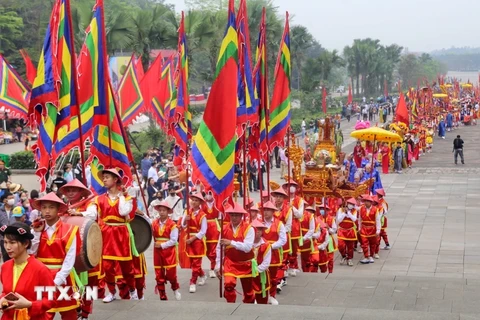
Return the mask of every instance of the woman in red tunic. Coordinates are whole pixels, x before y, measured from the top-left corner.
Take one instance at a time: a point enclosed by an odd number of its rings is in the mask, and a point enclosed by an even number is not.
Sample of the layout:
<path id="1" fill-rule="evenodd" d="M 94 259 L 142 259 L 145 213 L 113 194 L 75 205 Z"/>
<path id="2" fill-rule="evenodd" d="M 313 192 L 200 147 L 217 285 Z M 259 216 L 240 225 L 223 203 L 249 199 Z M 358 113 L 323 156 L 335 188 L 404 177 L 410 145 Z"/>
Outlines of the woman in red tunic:
<path id="1" fill-rule="evenodd" d="M 384 143 L 381 149 L 382 159 L 382 173 L 384 174 L 388 174 L 389 170 L 390 160 L 390 148 L 389 148 L 387 143 Z"/>
<path id="2" fill-rule="evenodd" d="M 2 307 L 7 306 L 3 311 L 2 320 L 8 320 L 12 319 L 21 320 L 39 320 L 48 319 L 46 312 L 55 306 L 55 301 L 49 301 L 46 291 L 43 295 L 41 299 L 37 299 L 37 294 L 34 289 L 37 285 L 45 287 L 55 285 L 52 278 L 43 276 L 51 271 L 48 268 L 34 257 L 28 254 L 28 250 L 31 246 L 31 242 L 34 236 L 31 234 L 29 226 L 23 223 L 17 222 L 9 226 L 4 225 L 0 230 L 0 234 L 4 235 L 4 245 L 7 253 L 11 259 L 4 263 L 1 268 L 1 279 L 3 291 L 1 295 L 0 304 Z M 8 298 L 13 295 L 16 296 L 15 301 Z"/>
<path id="3" fill-rule="evenodd" d="M 360 141 L 357 141 L 356 145 L 354 148 L 353 152 L 355 164 L 357 168 L 361 168 L 361 163 L 366 154 L 365 150 L 362 146 Z"/>

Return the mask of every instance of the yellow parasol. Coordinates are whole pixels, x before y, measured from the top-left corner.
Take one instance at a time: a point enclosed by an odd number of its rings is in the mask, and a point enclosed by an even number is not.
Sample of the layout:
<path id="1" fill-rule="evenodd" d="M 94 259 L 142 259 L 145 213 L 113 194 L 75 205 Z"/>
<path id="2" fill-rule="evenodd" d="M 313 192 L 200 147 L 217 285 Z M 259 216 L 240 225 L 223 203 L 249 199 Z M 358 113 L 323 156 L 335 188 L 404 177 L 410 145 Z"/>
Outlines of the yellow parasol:
<path id="1" fill-rule="evenodd" d="M 442 93 L 437 93 L 432 95 L 434 96 L 432 97 L 437 98 L 447 98 L 448 96 L 448 94 Z"/>
<path id="2" fill-rule="evenodd" d="M 473 86 L 473 85 L 469 83 L 465 83 L 460 85 L 463 87 L 468 87 L 469 88 Z"/>
<path id="3" fill-rule="evenodd" d="M 445 84 L 444 86 L 448 88 L 451 88 L 452 86 L 452 84 Z"/>
<path id="4" fill-rule="evenodd" d="M 356 130 L 350 133 L 351 137 L 361 140 L 385 142 L 402 142 L 401 136 L 396 133 L 388 131 L 384 129 L 377 127 L 373 127 L 365 129 Z"/>

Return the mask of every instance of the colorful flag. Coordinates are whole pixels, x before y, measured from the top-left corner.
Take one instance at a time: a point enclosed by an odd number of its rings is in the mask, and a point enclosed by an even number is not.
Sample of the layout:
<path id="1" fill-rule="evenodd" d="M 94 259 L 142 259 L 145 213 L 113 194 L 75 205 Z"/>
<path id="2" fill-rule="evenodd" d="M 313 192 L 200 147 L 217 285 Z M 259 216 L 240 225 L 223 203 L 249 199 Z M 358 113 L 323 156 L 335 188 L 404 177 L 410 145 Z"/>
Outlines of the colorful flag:
<path id="1" fill-rule="evenodd" d="M 117 107 L 114 95 L 110 83 L 108 68 L 108 61 L 106 51 L 106 37 L 105 30 L 103 0 L 97 0 L 94 9 L 92 21 L 87 29 L 87 36 L 84 46 L 87 52 L 83 51 L 85 55 L 90 58 L 84 60 L 86 64 L 85 69 L 91 73 L 86 77 L 94 80 L 92 86 L 87 89 L 85 99 L 89 93 L 93 109 L 93 132 L 90 150 L 90 156 L 86 163 L 91 165 L 93 178 L 93 172 L 101 167 L 110 168 L 116 168 L 123 173 L 123 183 L 128 186 L 132 182 L 130 164 L 131 157 L 127 149 L 128 140 L 125 135 Z M 92 186 L 97 194 L 103 192 L 101 180 L 95 184 L 92 178 Z"/>
<path id="2" fill-rule="evenodd" d="M 269 148 L 272 150 L 276 145 L 284 146 L 284 140 L 290 125 L 290 111 L 291 107 L 290 92 L 291 63 L 290 52 L 289 19 L 288 13 L 287 11 L 285 27 L 281 42 L 275 70 L 275 81 L 272 100 L 270 106 L 268 137 Z"/>
<path id="3" fill-rule="evenodd" d="M 179 31 L 178 46 L 178 56 L 175 83 L 175 91 L 173 95 L 173 103 L 171 104 L 170 117 L 173 116 L 171 132 L 180 150 L 179 157 L 183 157 L 192 135 L 191 116 L 189 109 L 188 76 L 188 51 L 184 23 L 184 14 L 182 11 L 182 14 Z"/>
<path id="4" fill-rule="evenodd" d="M 28 120 L 28 105 L 29 93 L 30 91 L 27 84 L 23 80 L 17 73 L 13 67 L 12 68 L 0 53 L 0 107 L 4 107 L 6 112 L 9 111 L 14 118 L 18 118 Z"/>
<path id="5" fill-rule="evenodd" d="M 233 184 L 236 140 L 236 124 L 238 93 L 238 41 L 233 0 L 229 0 L 229 7 L 227 27 L 219 52 L 215 77 L 207 103 L 204 115 L 195 138 L 190 159 L 193 168 L 192 179 L 194 183 L 201 181 L 207 191 L 211 191 L 215 196 L 217 208 L 221 208 L 224 201 L 230 197 L 234 190 Z"/>
<path id="6" fill-rule="evenodd" d="M 322 104 L 323 112 L 326 116 L 327 112 L 327 95 L 326 86 L 324 85 L 322 89 Z"/>
<path id="7" fill-rule="evenodd" d="M 34 81 L 33 85 L 29 111 L 39 128 L 39 137 L 36 145 L 32 146 L 37 159 L 38 166 L 37 173 L 41 181 L 41 191 L 45 188 L 44 176 L 50 167 L 50 162 L 55 159 L 58 154 L 67 150 L 54 147 L 57 137 L 57 131 L 64 126 L 70 127 L 71 118 L 78 115 L 76 73 L 76 67 L 73 32 L 70 11 L 70 0 L 57 0 L 54 4 L 37 70 L 37 75 Z"/>
<path id="8" fill-rule="evenodd" d="M 162 128 L 166 129 L 168 122 L 168 116 L 170 111 L 170 107 L 172 100 L 174 88 L 173 81 L 173 57 L 170 57 L 162 67 L 161 78 L 159 83 L 157 92 L 154 95 L 150 107 L 150 109 L 156 121 Z"/>
<path id="9" fill-rule="evenodd" d="M 26 72 L 27 80 L 31 83 L 29 84 L 33 84 L 36 77 L 37 72 L 36 68 L 32 62 L 27 52 L 23 49 L 22 49 L 20 50 L 19 50 L 25 63 L 26 68 Z"/>
<path id="10" fill-rule="evenodd" d="M 238 29 L 239 61 L 239 84 L 238 93 L 239 105 L 237 111 L 237 125 L 243 125 L 249 120 L 251 124 L 258 121 L 257 113 L 258 101 L 254 95 L 254 86 L 252 70 L 250 39 L 248 24 L 248 14 L 246 0 L 241 0 L 240 2 L 236 24 Z"/>
<path id="11" fill-rule="evenodd" d="M 158 89 L 158 85 L 161 77 L 162 63 L 162 56 L 163 55 L 159 54 L 149 68 L 145 74 L 140 82 L 140 86 L 142 94 L 144 101 L 144 103 L 148 106 L 152 100 L 153 95 Z"/>
<path id="12" fill-rule="evenodd" d="M 405 100 L 403 93 L 404 92 L 400 92 L 400 95 L 398 103 L 396 108 L 395 121 L 398 122 L 402 122 L 409 126 L 409 115 Z"/>
<path id="13" fill-rule="evenodd" d="M 133 123 L 137 116 L 143 111 L 144 103 L 136 70 L 137 68 L 134 53 L 132 56 L 117 89 L 117 94 L 119 102 L 119 109 L 122 119 L 123 124 L 125 127 Z"/>
<path id="14" fill-rule="evenodd" d="M 253 119 L 252 122 L 255 123 L 252 129 L 252 140 L 257 141 L 257 146 L 261 154 L 265 155 L 268 151 L 267 134 L 268 113 L 269 107 L 268 82 L 267 70 L 266 39 L 266 11 L 263 7 L 262 17 L 256 51 L 256 64 L 254 72 L 255 93 L 258 98 L 258 106 L 256 119 Z M 252 146 L 248 149 L 250 150 L 256 146 Z"/>

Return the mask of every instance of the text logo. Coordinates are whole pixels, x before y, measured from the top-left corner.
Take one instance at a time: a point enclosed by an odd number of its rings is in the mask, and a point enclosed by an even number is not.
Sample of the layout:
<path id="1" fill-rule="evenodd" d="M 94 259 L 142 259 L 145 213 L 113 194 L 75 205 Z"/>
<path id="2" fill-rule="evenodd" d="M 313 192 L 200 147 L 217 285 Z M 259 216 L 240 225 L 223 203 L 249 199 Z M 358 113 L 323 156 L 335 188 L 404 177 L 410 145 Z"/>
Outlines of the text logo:
<path id="1" fill-rule="evenodd" d="M 91 301 L 98 300 L 98 287 L 94 286 L 84 286 L 81 291 L 78 287 L 66 286 L 35 286 L 34 290 L 36 293 L 36 300 L 42 300 L 45 292 L 47 295 L 47 299 L 50 301 L 69 301 L 82 299 Z"/>

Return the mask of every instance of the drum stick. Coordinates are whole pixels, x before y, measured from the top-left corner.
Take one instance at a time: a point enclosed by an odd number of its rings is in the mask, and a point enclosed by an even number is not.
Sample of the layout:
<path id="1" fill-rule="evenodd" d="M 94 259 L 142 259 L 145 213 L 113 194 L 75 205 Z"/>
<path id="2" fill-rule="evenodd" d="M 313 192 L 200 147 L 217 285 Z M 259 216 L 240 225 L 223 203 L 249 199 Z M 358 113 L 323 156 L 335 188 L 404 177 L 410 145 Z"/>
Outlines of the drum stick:
<path id="1" fill-rule="evenodd" d="M 92 195 L 85 199 L 75 204 L 69 206 L 70 209 L 75 209 L 83 205 L 94 198 L 95 198 L 95 196 L 93 193 Z"/>

